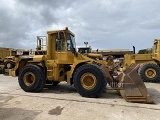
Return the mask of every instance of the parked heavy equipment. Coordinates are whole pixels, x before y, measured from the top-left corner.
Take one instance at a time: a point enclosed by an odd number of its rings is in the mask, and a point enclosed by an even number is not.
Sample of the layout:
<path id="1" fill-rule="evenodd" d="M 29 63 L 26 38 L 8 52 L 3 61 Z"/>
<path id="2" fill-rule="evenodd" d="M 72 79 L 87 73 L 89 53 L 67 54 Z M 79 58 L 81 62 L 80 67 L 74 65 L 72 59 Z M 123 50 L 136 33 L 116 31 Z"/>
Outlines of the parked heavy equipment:
<path id="1" fill-rule="evenodd" d="M 4 69 L 9 68 L 13 68 L 14 66 L 14 65 L 11 60 L 13 59 L 12 53 L 13 55 L 15 51 L 15 50 L 11 48 L 0 48 L 0 72 L 1 74 L 5 72 Z"/>
<path id="2" fill-rule="evenodd" d="M 91 47 L 79 47 L 78 49 L 78 53 L 79 52 L 84 55 L 91 58 L 99 60 L 102 60 L 103 59 L 103 55 L 102 54 L 94 53 L 91 52 Z"/>
<path id="3" fill-rule="evenodd" d="M 20 49 L 10 49 L 9 51 L 9 55 L 4 58 L 3 59 L 3 60 L 1 64 L 3 67 L 2 68 L 2 72 L 4 75 L 8 75 L 9 73 L 9 69 L 10 69 L 14 68 L 16 64 L 15 57 L 22 55 L 29 55 L 29 51 L 27 51 Z"/>
<path id="4" fill-rule="evenodd" d="M 78 48 L 78 52 L 83 53 L 81 54 L 86 53 L 91 53 L 92 52 L 92 48 L 90 46 L 88 47 L 80 47 Z"/>
<path id="5" fill-rule="evenodd" d="M 5 57 L 10 55 L 10 48 L 4 48 L 0 47 L 0 74 L 3 73 L 4 65 L 3 66 L 4 60 Z"/>
<path id="6" fill-rule="evenodd" d="M 0 74 L 4 73 L 2 74 L 6 75 L 10 75 L 9 72 L 9 70 L 15 67 L 17 59 L 21 57 L 22 56 L 26 56 L 31 55 L 29 56 L 38 55 L 46 55 L 46 51 L 44 50 L 43 50 L 45 46 L 43 46 L 44 39 L 46 39 L 46 37 L 44 36 L 37 36 L 37 46 L 36 50 L 31 50 L 33 49 L 27 50 L 20 49 L 6 48 L 0 48 L 0 54 L 1 52 L 0 56 L 4 59 L 0 59 Z"/>
<path id="7" fill-rule="evenodd" d="M 0 47 L 0 57 L 1 59 L 5 58 L 5 57 L 10 55 L 10 52 L 11 48 L 6 48 Z"/>
<path id="8" fill-rule="evenodd" d="M 111 75 L 115 76 L 118 75 L 117 71 L 113 58 L 113 56 L 109 55 L 104 57 L 102 54 L 98 53 L 98 50 L 97 53 L 92 53 L 91 50 L 92 52 L 92 48 L 90 47 L 79 47 L 78 50 L 78 52 L 84 55 L 97 61 L 98 62 L 103 64 L 106 65 L 106 66 L 108 69 Z"/>
<path id="9" fill-rule="evenodd" d="M 160 39 L 155 39 L 153 42 L 152 53 L 150 54 L 126 54 L 124 57 L 124 69 L 128 67 L 129 66 L 134 63 L 139 64 L 141 65 L 139 69 L 138 68 L 138 73 L 141 77 L 141 79 L 145 82 L 160 82 Z"/>
<path id="10" fill-rule="evenodd" d="M 16 58 L 16 64 L 15 68 L 10 70 L 10 73 L 15 76 L 18 75 L 18 81 L 20 86 L 24 91 L 29 92 L 38 92 L 42 90 L 46 82 L 46 80 L 51 81 L 57 84 L 60 82 L 65 81 L 70 85 L 74 84 L 75 87 L 79 94 L 84 97 L 98 97 L 103 91 L 106 87 L 107 83 L 114 89 L 119 91 L 123 98 L 124 98 L 129 102 L 153 103 L 152 98 L 148 94 L 147 90 L 143 82 L 140 78 L 137 72 L 139 65 L 133 65 L 128 68 L 121 74 L 114 79 L 110 74 L 106 66 L 100 63 L 95 60 L 83 55 L 76 51 L 75 40 L 74 34 L 66 27 L 66 29 L 62 30 L 47 31 L 48 36 L 47 43 L 47 54 L 45 55 L 21 56 Z"/>

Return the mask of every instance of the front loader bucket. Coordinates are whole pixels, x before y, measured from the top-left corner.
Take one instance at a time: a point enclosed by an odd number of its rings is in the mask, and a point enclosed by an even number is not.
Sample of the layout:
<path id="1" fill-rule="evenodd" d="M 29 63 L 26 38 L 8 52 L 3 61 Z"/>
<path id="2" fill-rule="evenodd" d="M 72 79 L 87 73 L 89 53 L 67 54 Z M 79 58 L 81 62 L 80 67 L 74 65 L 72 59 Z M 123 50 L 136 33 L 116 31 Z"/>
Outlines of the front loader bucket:
<path id="1" fill-rule="evenodd" d="M 118 86 L 120 91 L 121 96 L 124 98 L 125 98 L 126 101 L 130 102 L 134 102 L 149 103 L 153 103 L 153 101 L 150 95 L 148 94 L 147 89 L 143 81 L 138 74 L 137 71 L 139 67 L 139 64 L 132 64 L 132 65 L 125 70 L 125 71 L 115 78 L 118 82 Z"/>
<path id="2" fill-rule="evenodd" d="M 109 76 L 106 70 L 105 71 L 107 79 L 107 81 L 112 88 L 118 90 L 123 98 L 127 101 L 129 102 L 146 103 L 153 103 L 153 101 L 150 95 L 148 94 L 147 89 L 143 81 L 138 74 L 137 71 L 139 67 L 139 65 L 137 64 L 132 64 L 131 66 L 127 68 L 124 72 L 119 75 L 114 79 L 110 78 L 112 77 L 107 77 Z M 102 69 L 104 70 L 104 66 Z"/>

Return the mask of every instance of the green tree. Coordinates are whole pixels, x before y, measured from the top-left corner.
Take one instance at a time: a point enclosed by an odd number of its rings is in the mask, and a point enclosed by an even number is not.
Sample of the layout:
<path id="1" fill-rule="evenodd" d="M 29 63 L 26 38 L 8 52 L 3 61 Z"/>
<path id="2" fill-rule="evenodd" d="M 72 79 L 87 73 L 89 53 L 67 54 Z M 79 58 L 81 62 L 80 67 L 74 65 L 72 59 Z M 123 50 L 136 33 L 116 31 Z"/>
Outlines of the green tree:
<path id="1" fill-rule="evenodd" d="M 142 49 L 138 51 L 138 54 L 151 54 L 152 52 L 152 48 L 148 48 L 146 49 Z"/>

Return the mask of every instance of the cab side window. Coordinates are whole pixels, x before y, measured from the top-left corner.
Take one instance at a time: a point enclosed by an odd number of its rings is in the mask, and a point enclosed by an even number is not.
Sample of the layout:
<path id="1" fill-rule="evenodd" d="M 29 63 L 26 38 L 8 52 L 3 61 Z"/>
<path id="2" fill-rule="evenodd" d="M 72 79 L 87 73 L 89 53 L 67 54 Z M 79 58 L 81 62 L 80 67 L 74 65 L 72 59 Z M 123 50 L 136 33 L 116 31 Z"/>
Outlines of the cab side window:
<path id="1" fill-rule="evenodd" d="M 71 49 L 71 41 L 69 40 L 67 40 L 67 50 L 70 51 Z"/>
<path id="2" fill-rule="evenodd" d="M 59 33 L 59 39 L 57 35 L 56 42 L 56 51 L 64 51 L 65 49 L 65 43 L 64 34 L 63 33 Z"/>

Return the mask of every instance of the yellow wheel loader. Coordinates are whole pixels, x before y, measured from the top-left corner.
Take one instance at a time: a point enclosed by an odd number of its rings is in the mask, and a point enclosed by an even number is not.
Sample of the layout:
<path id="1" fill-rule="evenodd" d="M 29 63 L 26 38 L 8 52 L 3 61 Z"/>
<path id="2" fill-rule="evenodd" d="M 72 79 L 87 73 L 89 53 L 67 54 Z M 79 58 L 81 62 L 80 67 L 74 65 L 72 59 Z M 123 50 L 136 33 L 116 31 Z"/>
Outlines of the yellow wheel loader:
<path id="1" fill-rule="evenodd" d="M 4 53 L 1 56 L 5 58 L 1 59 L 0 60 L 0 74 L 4 73 L 2 74 L 6 75 L 10 75 L 9 73 L 10 69 L 13 69 L 15 67 L 17 59 L 21 57 L 19 56 L 26 56 L 27 54 L 27 56 L 31 55 L 29 56 L 38 55 L 46 55 L 46 51 L 42 49 L 46 46 L 43 46 L 43 39 L 47 39 L 46 38 L 45 36 L 37 36 L 37 46 L 36 50 L 37 49 L 36 51 L 30 50 L 16 49 L 12 49 L 0 48 L 0 53 Z"/>
<path id="2" fill-rule="evenodd" d="M 15 58 L 18 56 L 27 55 L 29 55 L 29 51 L 22 50 L 18 49 L 10 49 L 10 55 L 6 56 L 3 60 L 2 66 L 3 64 L 3 70 L 2 68 L 3 72 L 1 72 L 5 75 L 9 75 L 9 70 L 14 68 L 16 64 Z"/>
<path id="3" fill-rule="evenodd" d="M 66 81 L 67 83 L 71 85 L 73 84 L 80 95 L 86 97 L 98 97 L 102 93 L 105 88 L 106 90 L 106 84 L 108 84 L 114 89 L 120 92 L 123 98 L 129 102 L 153 103 L 152 98 L 148 94 L 147 90 L 143 82 L 140 78 L 137 72 L 139 65 L 133 65 L 128 68 L 121 74 L 114 79 L 110 74 L 106 66 L 100 63 L 95 60 L 83 55 L 76 51 L 75 40 L 75 35 L 67 28 L 63 30 L 56 30 L 47 32 L 48 36 L 47 43 L 47 55 L 20 56 L 15 59 L 16 63 L 15 68 L 10 70 L 10 73 L 15 76 L 18 76 L 18 81 L 20 86 L 24 91 L 29 92 L 37 92 L 41 91 L 44 87 L 46 81 L 52 81 L 56 84 L 62 81 Z"/>
<path id="4" fill-rule="evenodd" d="M 4 70 L 4 59 L 5 57 L 10 55 L 10 49 L 12 48 L 1 48 L 0 46 L 0 74 L 2 74 Z"/>
<path id="5" fill-rule="evenodd" d="M 126 54 L 124 57 L 124 69 L 125 69 L 131 65 L 132 64 L 140 64 L 140 66 L 138 70 L 138 73 L 143 81 L 146 82 L 160 82 L 160 39 L 155 39 L 153 43 L 152 52 L 151 54 Z"/>
<path id="6" fill-rule="evenodd" d="M 0 65 L 0 69 L 1 73 L 0 71 L 1 74 L 6 74 L 4 73 L 8 70 L 6 69 L 11 69 L 15 67 L 15 63 L 13 61 L 14 56 L 13 53 L 17 50 L 14 50 L 10 48 L 1 48 L 0 51 L 2 54 L 1 55 L 2 57 Z"/>

